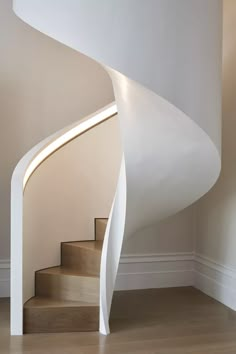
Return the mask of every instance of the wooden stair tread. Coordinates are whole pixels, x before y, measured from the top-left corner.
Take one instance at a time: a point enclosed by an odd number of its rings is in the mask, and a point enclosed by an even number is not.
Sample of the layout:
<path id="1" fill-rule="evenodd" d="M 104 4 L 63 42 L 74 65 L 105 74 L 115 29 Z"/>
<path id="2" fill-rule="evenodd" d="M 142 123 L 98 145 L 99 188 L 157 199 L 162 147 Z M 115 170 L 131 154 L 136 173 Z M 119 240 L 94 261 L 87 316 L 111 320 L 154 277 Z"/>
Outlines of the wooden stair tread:
<path id="1" fill-rule="evenodd" d="M 106 225 L 108 221 L 108 218 L 97 218 L 97 220 L 101 223 L 105 224 Z"/>
<path id="2" fill-rule="evenodd" d="M 84 272 L 79 271 L 75 269 L 68 268 L 61 266 L 55 266 L 57 267 L 53 267 L 40 270 L 35 273 L 40 274 L 44 274 L 61 275 L 78 276 L 82 277 L 95 278 L 99 278 L 99 276 L 94 274 L 91 274 Z"/>
<path id="3" fill-rule="evenodd" d="M 35 296 L 29 300 L 24 304 L 24 308 L 51 308 L 70 307 L 91 307 L 95 306 L 95 307 L 99 306 L 99 303 L 93 302 L 75 301 L 61 300 L 47 297 Z"/>
<path id="4" fill-rule="evenodd" d="M 100 269 L 101 257 L 103 241 L 74 241 L 76 242 L 62 243 L 61 249 L 61 266 L 66 267 L 64 268 L 70 269 L 76 272 L 85 273 L 89 275 L 93 275 L 99 277 L 100 275 Z"/>
<path id="5" fill-rule="evenodd" d="M 103 241 L 76 241 L 72 242 L 66 242 L 62 244 L 68 245 L 73 247 L 77 247 L 87 249 L 94 251 L 98 251 L 100 252 L 102 251 Z"/>

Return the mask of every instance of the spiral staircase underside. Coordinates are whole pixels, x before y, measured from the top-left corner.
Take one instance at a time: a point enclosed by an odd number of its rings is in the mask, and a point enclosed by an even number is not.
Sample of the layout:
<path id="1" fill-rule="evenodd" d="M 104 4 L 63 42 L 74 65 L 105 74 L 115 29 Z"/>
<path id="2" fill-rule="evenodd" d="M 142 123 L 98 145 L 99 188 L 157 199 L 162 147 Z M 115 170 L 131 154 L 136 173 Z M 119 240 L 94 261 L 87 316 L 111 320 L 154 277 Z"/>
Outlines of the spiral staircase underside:
<path id="1" fill-rule="evenodd" d="M 101 260 L 100 287 L 100 333 L 109 334 L 109 315 L 122 244 L 125 238 L 135 236 L 135 232 L 177 212 L 194 202 L 209 190 L 217 179 L 220 171 L 220 75 L 221 21 L 221 2 L 217 0 L 181 0 L 177 2 L 162 0 L 135 1 L 131 0 L 111 1 L 67 1 L 14 0 L 14 9 L 18 16 L 37 29 L 63 43 L 91 57 L 102 64 L 112 79 L 119 115 L 124 155 L 117 189 L 105 234 Z"/>

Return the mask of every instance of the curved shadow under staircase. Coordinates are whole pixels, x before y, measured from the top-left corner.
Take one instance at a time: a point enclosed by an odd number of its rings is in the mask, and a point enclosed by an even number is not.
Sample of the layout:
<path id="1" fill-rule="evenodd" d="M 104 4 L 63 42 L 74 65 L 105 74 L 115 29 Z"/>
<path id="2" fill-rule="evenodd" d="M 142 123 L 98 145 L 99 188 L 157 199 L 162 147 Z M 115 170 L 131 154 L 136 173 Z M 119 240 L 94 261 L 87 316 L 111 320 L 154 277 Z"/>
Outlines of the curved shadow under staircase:
<path id="1" fill-rule="evenodd" d="M 124 155 L 116 193 L 107 226 L 102 251 L 100 277 L 100 333 L 109 334 L 109 315 L 123 239 L 135 235 L 136 231 L 178 212 L 198 199 L 211 188 L 219 176 L 221 163 L 220 152 L 221 80 L 221 35 L 222 5 L 220 0 L 152 0 L 144 1 L 126 0 L 94 1 L 88 2 L 84 0 L 49 0 L 45 2 L 38 0 L 14 0 L 14 9 L 17 15 L 36 29 L 94 59 L 103 65 L 112 79 L 121 128 Z M 22 297 L 15 299 L 22 291 L 22 283 L 14 286 L 16 267 L 22 267 L 22 259 L 20 254 L 12 270 L 12 306 L 12 334 L 22 334 L 22 317 L 17 320 L 17 311 L 22 311 Z M 13 197 L 18 196 L 13 185 Z"/>

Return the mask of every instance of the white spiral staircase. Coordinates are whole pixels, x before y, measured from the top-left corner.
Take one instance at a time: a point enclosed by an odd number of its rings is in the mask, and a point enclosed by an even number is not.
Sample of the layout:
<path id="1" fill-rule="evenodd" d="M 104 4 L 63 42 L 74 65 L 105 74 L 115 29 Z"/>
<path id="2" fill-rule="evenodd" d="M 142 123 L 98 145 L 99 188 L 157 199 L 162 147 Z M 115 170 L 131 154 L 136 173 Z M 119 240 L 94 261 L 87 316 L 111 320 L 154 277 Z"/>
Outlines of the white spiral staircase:
<path id="1" fill-rule="evenodd" d="M 100 279 L 100 333 L 109 334 L 109 315 L 123 239 L 135 235 L 135 232 L 175 213 L 188 206 L 207 192 L 213 185 L 219 176 L 221 161 L 220 157 L 221 115 L 221 34 L 222 9 L 220 0 L 99 0 L 14 0 L 14 10 L 19 17 L 32 26 L 51 37 L 91 57 L 103 65 L 112 79 L 121 128 L 124 155 L 118 184 L 106 231 L 102 252 Z M 22 298 L 23 284 L 12 284 L 12 334 L 22 334 Z M 12 258 L 12 280 L 20 265 Z M 17 253 L 13 243 L 12 257 Z M 18 262 L 22 262 L 22 257 L 18 254 Z"/>

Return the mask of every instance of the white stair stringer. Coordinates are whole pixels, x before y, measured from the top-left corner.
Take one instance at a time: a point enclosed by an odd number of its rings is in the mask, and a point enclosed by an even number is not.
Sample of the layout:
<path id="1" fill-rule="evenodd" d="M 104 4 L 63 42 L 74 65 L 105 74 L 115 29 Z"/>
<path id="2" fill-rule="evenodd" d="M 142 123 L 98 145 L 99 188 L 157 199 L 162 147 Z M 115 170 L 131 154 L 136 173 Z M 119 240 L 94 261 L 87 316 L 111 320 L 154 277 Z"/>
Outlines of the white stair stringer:
<path id="1" fill-rule="evenodd" d="M 126 168 L 127 190 L 126 222 L 125 237 L 133 236 L 137 230 L 153 224 L 183 209 L 198 199 L 210 189 L 218 178 L 221 164 L 220 156 L 216 147 L 204 130 L 185 114 L 167 101 L 144 87 L 113 70 L 108 69 L 109 73 L 112 78 L 122 131 Z"/>
<path id="2" fill-rule="evenodd" d="M 122 135 L 124 156 L 117 190 L 108 224 L 102 253 L 100 285 L 100 331 L 105 334 L 109 333 L 109 315 L 123 238 L 134 235 L 136 231 L 171 215 L 188 206 L 207 192 L 213 185 L 219 176 L 221 163 L 220 153 L 221 77 L 221 37 L 222 9 L 221 0 L 139 0 L 46 0 L 14 0 L 14 11 L 25 21 L 40 31 L 96 60 L 106 68 L 113 82 Z"/>
<path id="3" fill-rule="evenodd" d="M 115 282 L 118 269 L 123 239 L 125 225 L 126 205 L 126 179 L 125 162 L 123 157 L 121 164 L 121 166 L 116 193 L 111 210 L 108 221 L 105 234 L 102 252 L 100 276 L 100 312 L 99 329 L 102 334 L 107 334 L 110 332 L 109 325 L 109 317 L 113 293 L 115 286 Z"/>

